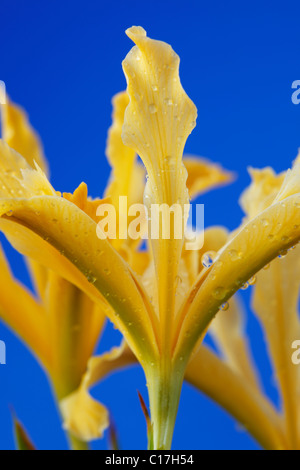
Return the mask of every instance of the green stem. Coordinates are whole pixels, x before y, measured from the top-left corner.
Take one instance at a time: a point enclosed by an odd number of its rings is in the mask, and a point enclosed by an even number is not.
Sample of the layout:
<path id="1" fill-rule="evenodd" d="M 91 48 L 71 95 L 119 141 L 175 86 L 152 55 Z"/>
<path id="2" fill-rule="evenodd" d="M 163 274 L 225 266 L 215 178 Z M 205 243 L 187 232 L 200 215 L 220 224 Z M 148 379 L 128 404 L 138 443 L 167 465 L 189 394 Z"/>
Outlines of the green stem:
<path id="1" fill-rule="evenodd" d="M 68 439 L 71 450 L 80 451 L 85 451 L 89 450 L 89 446 L 87 442 L 84 442 L 80 440 L 75 437 L 70 433 L 68 433 Z"/>
<path id="2" fill-rule="evenodd" d="M 170 361 L 164 361 L 156 367 L 154 366 L 146 372 L 148 387 L 151 414 L 152 430 L 153 450 L 170 450 L 171 448 L 174 429 L 184 374 L 184 368 L 174 367 Z"/>

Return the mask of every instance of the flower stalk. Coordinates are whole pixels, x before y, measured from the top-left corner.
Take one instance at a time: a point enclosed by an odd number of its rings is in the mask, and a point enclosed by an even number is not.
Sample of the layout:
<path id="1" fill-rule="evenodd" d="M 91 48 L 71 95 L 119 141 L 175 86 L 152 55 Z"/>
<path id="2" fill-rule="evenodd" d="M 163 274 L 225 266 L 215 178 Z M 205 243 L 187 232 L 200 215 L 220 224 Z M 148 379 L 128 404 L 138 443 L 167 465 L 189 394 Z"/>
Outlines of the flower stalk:
<path id="1" fill-rule="evenodd" d="M 146 371 L 147 380 L 151 414 L 152 430 L 153 450 L 170 450 L 171 448 L 174 429 L 181 391 L 184 374 L 184 367 L 174 367 L 170 360 L 161 360 L 157 367 L 154 366 Z"/>

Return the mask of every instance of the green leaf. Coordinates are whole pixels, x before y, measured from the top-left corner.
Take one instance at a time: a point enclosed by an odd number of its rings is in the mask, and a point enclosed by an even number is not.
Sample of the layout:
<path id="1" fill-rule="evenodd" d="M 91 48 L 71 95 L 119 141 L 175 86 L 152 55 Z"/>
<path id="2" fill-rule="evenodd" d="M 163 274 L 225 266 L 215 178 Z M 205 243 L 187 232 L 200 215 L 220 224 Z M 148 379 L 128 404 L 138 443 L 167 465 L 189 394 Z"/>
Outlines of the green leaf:
<path id="1" fill-rule="evenodd" d="M 36 450 L 36 449 L 28 435 L 28 434 L 25 429 L 21 422 L 19 421 L 13 413 L 13 422 L 15 441 L 17 451 L 18 450 L 27 451 L 31 451 Z"/>

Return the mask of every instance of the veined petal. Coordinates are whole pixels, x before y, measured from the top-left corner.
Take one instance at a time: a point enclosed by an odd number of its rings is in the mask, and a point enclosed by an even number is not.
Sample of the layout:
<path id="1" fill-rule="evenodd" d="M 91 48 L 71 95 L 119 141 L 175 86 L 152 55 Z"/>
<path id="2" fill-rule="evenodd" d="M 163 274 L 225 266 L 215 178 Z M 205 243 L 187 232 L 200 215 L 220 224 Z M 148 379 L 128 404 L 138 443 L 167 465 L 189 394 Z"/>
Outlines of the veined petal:
<path id="1" fill-rule="evenodd" d="M 219 312 L 212 322 L 208 331 L 213 337 L 226 363 L 238 374 L 254 387 L 259 389 L 259 383 L 254 363 L 251 356 L 248 340 L 245 334 L 244 323 L 244 311 L 240 299 L 236 296 L 230 299 L 228 310 Z"/>
<path id="2" fill-rule="evenodd" d="M 97 223 L 73 203 L 57 195 L 41 170 L 28 168 L 24 159 L 0 140 L 0 178 L 8 175 L 12 177 L 0 191 L 0 226 L 12 243 L 19 251 L 62 275 L 61 268 L 69 281 L 88 293 L 103 304 L 103 296 L 111 306 L 111 318 L 125 335 L 139 358 L 142 350 L 146 357 L 155 351 L 156 345 L 154 325 L 151 321 L 152 309 L 142 288 L 127 265 L 106 239 L 97 238 Z M 21 187 L 25 197 L 15 198 L 13 193 Z M 69 264 L 64 262 L 66 258 L 78 268 L 71 270 Z M 80 272 L 86 277 L 84 283 Z M 21 164 L 25 169 L 20 172 Z"/>
<path id="3" fill-rule="evenodd" d="M 184 155 L 183 162 L 188 174 L 187 181 L 187 185 L 189 192 L 190 198 L 194 199 L 200 195 L 216 187 L 229 183 L 233 180 L 234 176 L 233 174 L 223 169 L 220 165 L 213 163 L 206 159 L 188 155 Z"/>
<path id="4" fill-rule="evenodd" d="M 275 259 L 267 270 L 263 270 L 258 274 L 253 299 L 253 306 L 256 313 L 263 326 L 270 352 L 270 356 L 273 363 L 283 403 L 283 410 L 285 418 L 285 430 L 291 449 L 299 449 L 299 430 L 298 426 L 300 415 L 299 399 L 300 393 L 300 374 L 299 367 L 295 366 L 291 359 L 292 350 L 291 346 L 294 340 L 300 338 L 300 326 L 298 312 L 298 302 L 300 283 L 300 250 L 298 246 L 290 254 L 283 259 Z"/>
<path id="5" fill-rule="evenodd" d="M 103 296 L 112 307 L 107 313 L 111 319 L 127 338 L 132 345 L 138 357 L 154 354 L 156 343 L 150 316 L 146 307 L 143 290 L 126 264 L 111 246 L 107 240 L 99 240 L 96 234 L 96 223 L 82 211 L 65 199 L 54 196 L 45 196 L 14 200 L 10 199 L 0 201 L 0 207 L 3 214 L 9 212 L 12 216 L 0 218 L 0 227 L 4 232 L 11 243 L 23 254 L 37 260 L 48 268 L 52 269 L 91 296 L 94 300 L 103 304 Z M 77 269 L 72 269 L 66 260 L 70 260 Z"/>
<path id="6" fill-rule="evenodd" d="M 296 244 L 300 238 L 300 187 L 294 186 L 294 179 L 292 176 L 294 195 L 285 188 L 285 194 L 289 194 L 287 198 L 280 201 L 276 201 L 243 226 L 223 249 L 212 268 L 201 274 L 194 285 L 180 315 L 180 319 L 178 323 L 177 334 L 181 336 L 179 342 L 176 334 L 174 346 L 177 350 L 186 351 L 193 347 L 197 339 L 205 329 L 218 310 L 220 305 L 226 301 L 246 282 L 262 268 L 285 250 Z M 297 165 L 292 168 L 292 173 L 297 173 L 298 169 Z"/>
<path id="7" fill-rule="evenodd" d="M 78 390 L 61 402 L 61 407 L 65 420 L 64 427 L 75 435 L 80 439 L 86 441 L 97 439 L 102 437 L 104 431 L 108 426 L 109 419 L 107 410 L 89 394 L 89 390 L 111 372 L 116 369 L 122 368 L 136 362 L 136 358 L 124 341 L 120 347 L 114 347 L 111 351 L 100 356 L 91 358 L 88 365 L 88 369 L 82 380 L 82 382 Z"/>
<path id="8" fill-rule="evenodd" d="M 28 117 L 23 109 L 7 99 L 5 104 L 1 106 L 2 116 L 2 139 L 12 148 L 24 157 L 30 166 L 34 168 L 36 162 L 47 175 L 48 173 L 48 166 L 43 151 L 40 139 L 39 137 L 32 127 L 29 122 Z"/>
<path id="9" fill-rule="evenodd" d="M 1 247 L 0 249 L 0 281 L 1 285 L 0 294 L 0 318 L 21 337 L 43 364 L 44 366 L 48 367 L 50 360 L 50 349 L 49 338 L 47 330 L 46 316 L 43 308 L 26 289 L 13 278 Z"/>
<path id="10" fill-rule="evenodd" d="M 92 355 L 105 322 L 105 314 L 100 307 L 96 304 L 85 294 L 75 286 L 59 276 L 52 271 L 49 272 L 44 303 L 46 304 L 47 315 L 48 333 L 51 338 L 51 363 L 49 371 L 55 384 L 55 389 L 57 394 L 60 399 L 65 397 L 78 388 L 82 377 L 86 370 L 88 360 Z"/>
<path id="11" fill-rule="evenodd" d="M 186 140 L 195 125 L 197 110 L 182 88 L 179 77 L 179 58 L 168 44 L 148 38 L 144 29 L 140 27 L 133 27 L 125 32 L 136 43 L 123 62 L 123 67 L 128 86 L 127 90 L 130 100 L 129 105 L 126 109 L 122 137 L 124 143 L 136 151 L 145 164 L 149 177 L 146 187 L 144 200 L 148 208 L 152 226 L 154 218 L 151 204 L 165 204 L 170 208 L 175 204 L 180 208 L 181 214 L 180 220 L 175 222 L 177 230 L 181 228 L 182 237 L 176 237 L 171 226 L 170 235 L 164 239 L 162 235 L 162 227 L 158 227 L 159 233 L 158 239 L 152 236 L 151 241 L 156 270 L 159 296 L 159 311 L 162 341 L 164 342 L 164 350 L 168 350 L 170 341 L 175 305 L 176 282 L 183 241 L 183 237 L 186 221 L 184 206 L 190 204 L 186 184 L 187 173 L 182 162 L 182 155 Z M 162 220 L 166 222 L 166 216 L 162 215 Z"/>

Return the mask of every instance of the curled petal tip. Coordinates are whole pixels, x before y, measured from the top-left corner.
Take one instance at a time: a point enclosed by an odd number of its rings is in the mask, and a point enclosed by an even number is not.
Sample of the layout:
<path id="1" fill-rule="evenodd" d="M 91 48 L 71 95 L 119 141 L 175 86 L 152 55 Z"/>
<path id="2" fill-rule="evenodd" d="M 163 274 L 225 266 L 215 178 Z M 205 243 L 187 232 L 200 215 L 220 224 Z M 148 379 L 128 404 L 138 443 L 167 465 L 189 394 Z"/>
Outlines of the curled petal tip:
<path id="1" fill-rule="evenodd" d="M 136 42 L 137 38 L 143 36 L 141 37 L 146 37 L 147 35 L 145 29 L 140 26 L 132 26 L 132 27 L 127 29 L 125 32 L 128 37 L 134 42 Z"/>

